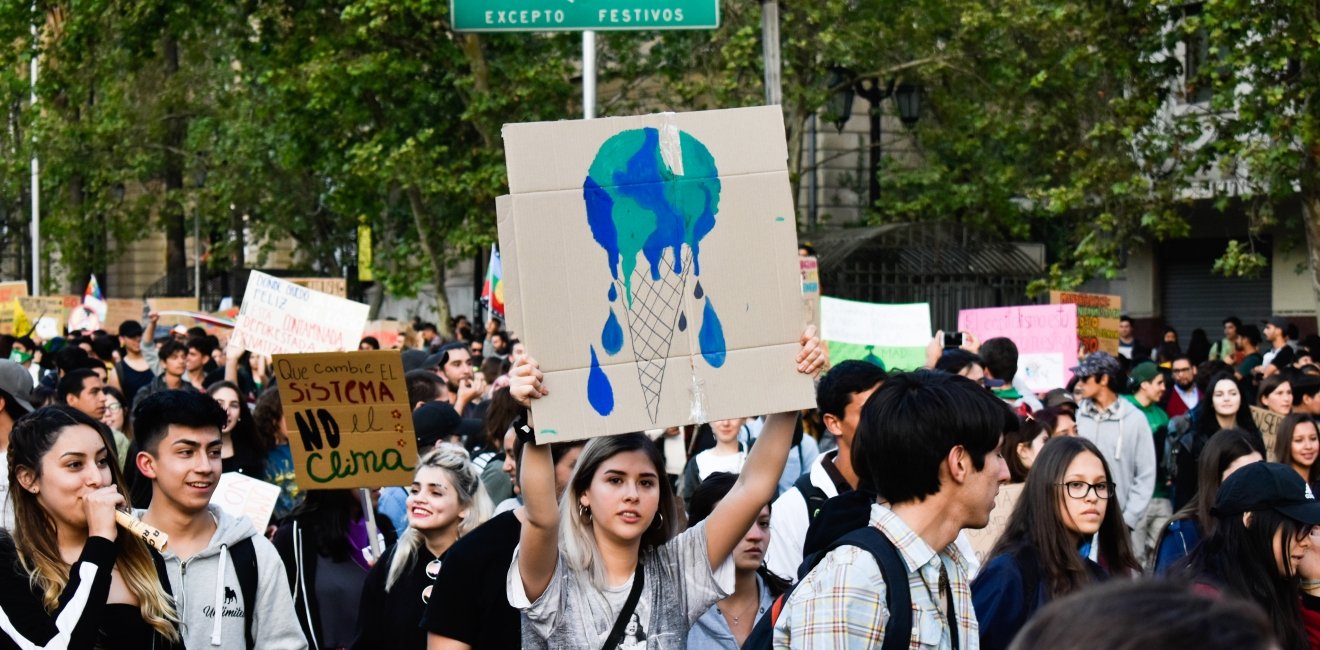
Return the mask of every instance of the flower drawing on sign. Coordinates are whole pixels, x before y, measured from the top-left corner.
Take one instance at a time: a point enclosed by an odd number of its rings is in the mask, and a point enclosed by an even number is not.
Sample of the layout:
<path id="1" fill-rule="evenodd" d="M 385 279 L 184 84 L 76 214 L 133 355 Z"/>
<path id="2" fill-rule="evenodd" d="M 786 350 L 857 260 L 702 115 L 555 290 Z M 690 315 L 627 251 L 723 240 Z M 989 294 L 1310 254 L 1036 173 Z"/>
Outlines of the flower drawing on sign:
<path id="1" fill-rule="evenodd" d="M 697 338 L 703 360 L 716 369 L 725 363 L 726 349 L 723 328 L 711 299 L 701 285 L 700 244 L 716 225 L 721 185 L 713 156 L 704 144 L 686 132 L 670 127 L 627 130 L 613 135 L 598 150 L 582 188 L 592 237 L 605 251 L 612 278 L 607 295 L 609 305 L 599 342 L 604 354 L 614 356 L 622 350 L 625 336 L 618 312 L 622 312 L 648 412 L 654 423 L 658 415 L 665 366 L 675 331 L 686 332 L 691 320 L 683 308 L 690 275 L 693 279 L 692 296 L 703 303 Z M 597 414 L 608 415 L 614 408 L 613 389 L 593 345 L 589 349 L 588 400 Z"/>

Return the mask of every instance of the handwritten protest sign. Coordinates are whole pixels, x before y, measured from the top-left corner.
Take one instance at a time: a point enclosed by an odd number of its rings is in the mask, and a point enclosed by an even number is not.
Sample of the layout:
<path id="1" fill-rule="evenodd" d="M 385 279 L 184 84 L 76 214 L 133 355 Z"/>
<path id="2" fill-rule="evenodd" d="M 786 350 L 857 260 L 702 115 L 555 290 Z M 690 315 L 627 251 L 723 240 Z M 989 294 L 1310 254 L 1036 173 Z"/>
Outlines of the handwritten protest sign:
<path id="1" fill-rule="evenodd" d="M 362 337 L 374 336 L 380 344 L 382 349 L 396 349 L 401 348 L 407 323 L 391 320 L 378 320 L 367 322 Z"/>
<path id="2" fill-rule="evenodd" d="M 395 350 L 340 353 L 276 354 L 273 360 L 286 420 L 289 424 L 296 482 L 303 489 L 328 489 L 409 485 L 418 454 L 401 357 Z"/>
<path id="3" fill-rule="evenodd" d="M 54 295 L 52 296 L 31 296 L 21 297 L 17 299 L 28 320 L 35 326 L 35 336 L 47 340 L 64 335 L 69 311 L 81 303 L 81 297 L 70 295 Z"/>
<path id="4" fill-rule="evenodd" d="M 511 196 L 496 203 L 508 322 L 540 364 L 550 394 L 533 405 L 539 441 L 561 441 L 704 422 L 815 406 L 813 382 L 794 367 L 803 322 L 803 290 L 782 112 L 775 106 L 530 124 L 508 124 L 503 130 Z"/>
<path id="5" fill-rule="evenodd" d="M 279 486 L 234 472 L 227 472 L 222 474 L 216 490 L 213 494 L 211 502 L 235 517 L 247 517 L 258 531 L 264 531 L 268 525 L 281 491 Z"/>
<path id="6" fill-rule="evenodd" d="M 867 360 L 887 369 L 913 369 L 922 367 L 925 360 L 925 348 L 931 337 L 930 309 L 927 303 L 901 304 L 880 304 L 850 301 L 824 296 L 821 300 L 821 339 L 827 342 L 832 363 L 848 360 Z"/>
<path id="7" fill-rule="evenodd" d="M 16 298 L 28 296 L 27 283 L 23 281 L 4 281 L 0 283 L 0 303 L 9 302 Z"/>
<path id="8" fill-rule="evenodd" d="M 1071 377 L 1077 358 L 1077 307 L 1073 304 L 1059 304 L 961 310 L 959 314 L 958 330 L 972 333 L 981 342 L 997 337 L 1007 337 L 1015 343 L 1019 352 L 1018 372 L 1034 392 L 1042 392 L 1064 386 Z"/>
<path id="9" fill-rule="evenodd" d="M 821 297 L 821 289 L 819 281 L 819 268 L 818 259 L 814 256 L 806 256 L 799 259 L 805 317 L 804 324 L 816 324 L 818 320 L 819 305 Z"/>
<path id="10" fill-rule="evenodd" d="M 988 525 L 980 529 L 965 529 L 968 539 L 979 561 L 983 565 L 990 559 L 989 554 L 1007 527 L 1011 515 L 1023 491 L 1024 483 L 1002 485 L 999 489 Z"/>
<path id="11" fill-rule="evenodd" d="M 1122 308 L 1122 300 L 1121 296 L 1072 292 L 1050 291 L 1050 304 L 1077 304 L 1077 324 L 1079 341 L 1087 353 L 1102 351 L 1117 357 L 1119 348 L 1118 329 Z"/>
<path id="12" fill-rule="evenodd" d="M 233 336 L 236 343 L 249 351 L 260 354 L 287 354 L 305 352 L 327 352 L 357 349 L 365 326 L 369 309 L 367 305 L 329 295 L 253 270 L 249 279 Z"/>
<path id="13" fill-rule="evenodd" d="M 306 277 L 302 278 L 284 278 L 285 281 L 307 288 L 336 297 L 343 298 L 347 298 L 347 286 L 345 278 L 319 277 Z"/>
<path id="14" fill-rule="evenodd" d="M 1250 406 L 1250 413 L 1265 442 L 1266 460 L 1270 462 L 1287 462 L 1276 459 L 1274 451 L 1278 427 L 1285 416 L 1277 414 L 1270 410 L 1255 406 Z"/>

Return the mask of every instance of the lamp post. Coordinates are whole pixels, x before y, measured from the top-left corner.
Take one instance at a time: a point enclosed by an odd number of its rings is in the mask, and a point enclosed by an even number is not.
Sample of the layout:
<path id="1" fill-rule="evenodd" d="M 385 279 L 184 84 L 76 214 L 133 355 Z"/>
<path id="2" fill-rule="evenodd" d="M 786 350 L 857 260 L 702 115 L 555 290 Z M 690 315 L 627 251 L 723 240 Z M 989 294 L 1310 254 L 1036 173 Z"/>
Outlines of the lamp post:
<path id="1" fill-rule="evenodd" d="M 835 66 L 830 69 L 829 87 L 835 90 L 827 104 L 827 109 L 834 118 L 836 129 L 841 133 L 851 115 L 854 96 L 860 96 L 869 102 L 869 177 L 868 192 L 869 204 L 872 208 L 878 203 L 880 195 L 879 166 L 882 153 L 881 137 L 882 133 L 882 102 L 892 96 L 897 104 L 901 122 L 907 127 L 912 127 L 918 121 L 921 108 L 922 96 L 921 86 L 907 83 L 896 85 L 896 80 L 892 77 L 882 84 L 878 78 L 858 78 L 856 74 L 844 67 Z"/>

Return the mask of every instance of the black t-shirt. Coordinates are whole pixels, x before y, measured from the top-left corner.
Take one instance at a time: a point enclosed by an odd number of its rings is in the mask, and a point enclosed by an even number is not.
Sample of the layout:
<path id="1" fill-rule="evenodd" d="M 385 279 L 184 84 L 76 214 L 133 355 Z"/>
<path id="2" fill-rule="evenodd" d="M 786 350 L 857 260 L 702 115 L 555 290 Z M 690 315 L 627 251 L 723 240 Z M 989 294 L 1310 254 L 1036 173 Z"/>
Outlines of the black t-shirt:
<path id="1" fill-rule="evenodd" d="M 474 648 L 521 648 L 520 614 L 509 604 L 506 589 L 506 579 L 514 551 L 520 540 L 521 523 L 511 510 L 496 516 L 456 542 L 447 553 L 422 623 L 426 631 L 462 642 Z"/>

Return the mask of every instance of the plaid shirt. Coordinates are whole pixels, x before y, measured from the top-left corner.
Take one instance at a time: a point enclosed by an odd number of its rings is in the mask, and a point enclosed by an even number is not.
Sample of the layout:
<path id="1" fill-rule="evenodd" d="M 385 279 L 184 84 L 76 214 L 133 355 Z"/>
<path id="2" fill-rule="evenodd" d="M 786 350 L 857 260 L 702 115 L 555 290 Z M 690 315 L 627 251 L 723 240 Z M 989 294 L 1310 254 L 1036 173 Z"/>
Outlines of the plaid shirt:
<path id="1" fill-rule="evenodd" d="M 886 587 L 876 560 L 865 550 L 852 545 L 833 550 L 801 582 L 792 593 L 775 625 L 773 646 L 777 649 L 804 648 L 857 649 L 880 648 L 889 614 L 885 611 Z M 939 578 L 941 563 L 947 572 L 957 620 L 960 650 L 976 650 L 980 647 L 979 632 L 969 588 L 970 574 L 967 562 L 953 543 L 938 554 L 890 509 L 872 504 L 870 523 L 893 541 L 909 570 L 907 587 L 911 593 L 913 624 L 910 649 L 936 648 L 954 650 L 945 617 L 939 605 Z"/>

